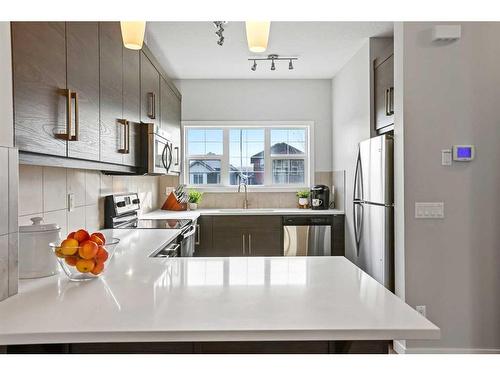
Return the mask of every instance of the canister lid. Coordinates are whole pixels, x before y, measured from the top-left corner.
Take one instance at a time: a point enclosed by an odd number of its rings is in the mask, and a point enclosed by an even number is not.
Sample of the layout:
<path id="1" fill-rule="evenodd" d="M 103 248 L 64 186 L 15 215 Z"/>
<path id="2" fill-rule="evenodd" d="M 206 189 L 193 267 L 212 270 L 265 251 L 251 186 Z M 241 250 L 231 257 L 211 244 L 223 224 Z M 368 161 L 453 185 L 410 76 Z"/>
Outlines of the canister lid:
<path id="1" fill-rule="evenodd" d="M 55 224 L 47 224 L 43 223 L 43 218 L 41 217 L 34 217 L 30 219 L 32 221 L 32 225 L 28 225 L 22 226 L 19 227 L 19 231 L 23 233 L 32 232 L 42 232 L 59 231 L 60 229 L 59 225 Z"/>

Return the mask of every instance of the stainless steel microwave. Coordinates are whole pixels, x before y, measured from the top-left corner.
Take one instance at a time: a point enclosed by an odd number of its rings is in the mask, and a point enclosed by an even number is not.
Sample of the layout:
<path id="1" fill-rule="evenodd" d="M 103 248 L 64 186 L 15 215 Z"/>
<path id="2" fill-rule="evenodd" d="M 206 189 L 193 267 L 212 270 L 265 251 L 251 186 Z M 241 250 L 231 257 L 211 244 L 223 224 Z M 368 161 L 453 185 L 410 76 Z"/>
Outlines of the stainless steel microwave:
<path id="1" fill-rule="evenodd" d="M 141 123 L 142 131 L 142 164 L 146 174 L 152 175 L 179 174 L 180 172 L 180 149 L 179 145 L 174 145 L 168 138 L 168 134 L 153 123 Z"/>

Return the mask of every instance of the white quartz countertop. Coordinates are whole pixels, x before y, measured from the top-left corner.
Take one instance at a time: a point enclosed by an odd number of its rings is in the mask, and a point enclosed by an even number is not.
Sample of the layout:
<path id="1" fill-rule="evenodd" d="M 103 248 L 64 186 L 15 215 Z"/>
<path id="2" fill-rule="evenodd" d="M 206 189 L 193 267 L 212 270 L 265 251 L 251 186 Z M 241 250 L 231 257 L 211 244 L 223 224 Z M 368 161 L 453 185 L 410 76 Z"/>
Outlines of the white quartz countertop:
<path id="1" fill-rule="evenodd" d="M 107 236 L 121 237 L 121 242 L 104 275 L 91 281 L 71 282 L 62 274 L 46 278 L 20 281 L 19 294 L 0 302 L 0 344 L 148 341 L 227 341 L 270 340 L 360 340 L 431 339 L 440 337 L 439 329 L 353 264 L 344 257 L 253 257 L 218 258 L 148 258 L 150 253 L 177 235 L 178 230 L 140 230 L 122 229 L 105 231 Z"/>
<path id="2" fill-rule="evenodd" d="M 196 219 L 202 215 L 284 215 L 344 215 L 343 211 L 335 209 L 321 210 L 290 208 L 259 208 L 239 209 L 229 208 L 221 209 L 214 208 L 210 209 L 199 209 L 192 211 L 177 211 L 157 210 L 141 215 L 141 218 L 146 219 Z"/>

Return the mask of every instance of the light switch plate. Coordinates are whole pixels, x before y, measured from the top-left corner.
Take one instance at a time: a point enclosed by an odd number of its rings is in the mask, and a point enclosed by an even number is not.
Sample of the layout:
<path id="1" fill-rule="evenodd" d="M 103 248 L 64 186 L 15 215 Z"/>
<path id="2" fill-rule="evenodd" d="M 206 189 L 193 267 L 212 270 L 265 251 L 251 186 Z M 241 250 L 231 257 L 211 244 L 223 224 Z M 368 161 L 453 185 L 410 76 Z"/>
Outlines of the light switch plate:
<path id="1" fill-rule="evenodd" d="M 442 156 L 441 165 L 444 166 L 448 166 L 452 165 L 452 150 L 450 149 L 445 149 L 441 150 L 441 158 Z"/>
<path id="2" fill-rule="evenodd" d="M 432 219 L 440 219 L 444 218 L 444 202 L 415 202 L 415 218 Z"/>

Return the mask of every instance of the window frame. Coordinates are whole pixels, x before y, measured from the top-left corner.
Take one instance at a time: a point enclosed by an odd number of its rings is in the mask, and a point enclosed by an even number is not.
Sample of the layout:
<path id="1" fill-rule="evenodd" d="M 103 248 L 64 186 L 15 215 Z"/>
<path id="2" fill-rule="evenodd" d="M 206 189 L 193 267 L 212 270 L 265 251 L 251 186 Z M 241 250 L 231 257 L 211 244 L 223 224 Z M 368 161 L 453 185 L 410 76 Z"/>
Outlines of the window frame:
<path id="1" fill-rule="evenodd" d="M 314 121 L 182 121 L 182 126 L 183 148 L 182 154 L 185 168 L 181 174 L 181 183 L 186 184 L 186 187 L 208 192 L 219 192 L 234 191 L 238 187 L 234 185 L 225 185 L 226 180 L 229 184 L 229 130 L 232 128 L 264 128 L 264 177 L 265 185 L 249 185 L 249 190 L 265 192 L 296 191 L 302 189 L 307 189 L 312 186 L 314 175 L 314 157 L 313 153 L 314 147 Z M 217 128 L 223 130 L 223 155 L 188 155 L 187 150 L 187 128 Z M 297 129 L 306 129 L 305 150 L 305 154 L 279 155 L 271 155 L 271 138 L 270 134 L 272 128 Z M 272 161 L 277 159 L 305 159 L 305 176 L 303 184 L 272 184 Z M 212 160 L 221 160 L 221 184 L 189 185 L 189 159 Z"/>

